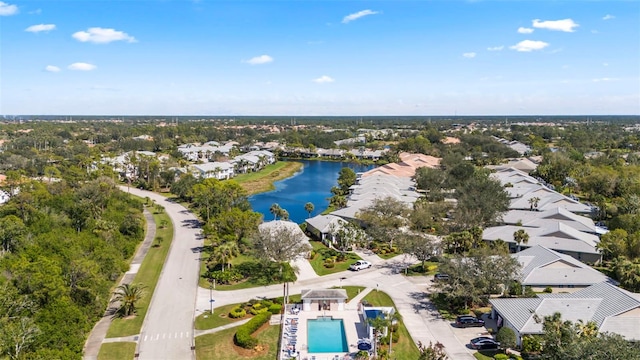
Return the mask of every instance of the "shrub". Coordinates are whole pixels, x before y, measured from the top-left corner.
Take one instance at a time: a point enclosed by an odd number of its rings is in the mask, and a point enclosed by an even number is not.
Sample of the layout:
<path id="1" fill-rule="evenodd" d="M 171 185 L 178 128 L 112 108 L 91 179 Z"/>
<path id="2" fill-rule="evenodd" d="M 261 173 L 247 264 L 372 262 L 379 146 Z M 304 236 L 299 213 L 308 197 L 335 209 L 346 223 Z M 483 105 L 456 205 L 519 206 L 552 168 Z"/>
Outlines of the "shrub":
<path id="1" fill-rule="evenodd" d="M 261 306 L 267 307 L 267 308 L 274 304 L 273 301 L 269 300 L 262 300 L 260 303 L 263 305 Z"/>
<path id="2" fill-rule="evenodd" d="M 515 347 L 517 343 L 516 341 L 516 337 L 515 332 L 511 329 L 505 326 L 504 325 L 498 332 L 496 336 L 496 341 L 500 342 L 502 348 L 511 348 Z"/>
<path id="3" fill-rule="evenodd" d="M 229 317 L 232 318 L 236 319 L 237 318 L 242 318 L 246 316 L 246 311 L 240 307 L 239 306 L 231 309 L 229 313 Z"/>
<path id="4" fill-rule="evenodd" d="M 252 308 L 250 311 L 251 314 L 254 315 L 258 315 L 258 314 L 270 312 L 269 309 L 270 308 L 263 307 L 259 309 Z"/>
<path id="5" fill-rule="evenodd" d="M 507 360 L 509 359 L 508 355 L 504 354 L 495 354 L 494 357 L 494 359 L 499 360 Z"/>
<path id="6" fill-rule="evenodd" d="M 248 349 L 252 349 L 256 347 L 259 341 L 251 335 L 270 319 L 272 313 L 266 312 L 257 315 L 250 320 L 245 324 L 239 326 L 235 334 L 234 339 L 234 343 L 239 346 Z"/>
<path id="7" fill-rule="evenodd" d="M 542 351 L 542 343 L 540 337 L 536 336 L 526 335 L 522 338 L 522 351 L 526 353 L 538 353 Z"/>
<path id="8" fill-rule="evenodd" d="M 309 254 L 309 259 L 312 260 L 314 259 L 316 255 L 316 251 L 315 250 L 311 250 Z"/>
<path id="9" fill-rule="evenodd" d="M 546 293 L 552 293 L 552 291 L 553 291 L 551 287 L 546 287 L 543 292 Z"/>
<path id="10" fill-rule="evenodd" d="M 280 314 L 282 307 L 282 305 L 278 304 L 271 304 L 268 309 L 270 313 L 275 315 Z"/>

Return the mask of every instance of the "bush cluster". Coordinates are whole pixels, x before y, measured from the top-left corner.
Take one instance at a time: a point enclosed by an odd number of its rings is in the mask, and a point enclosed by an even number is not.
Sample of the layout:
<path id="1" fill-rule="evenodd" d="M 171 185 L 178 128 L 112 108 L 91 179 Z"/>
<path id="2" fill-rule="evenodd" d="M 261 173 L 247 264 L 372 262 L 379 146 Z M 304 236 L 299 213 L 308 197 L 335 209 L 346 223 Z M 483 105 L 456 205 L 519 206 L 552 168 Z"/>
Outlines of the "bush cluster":
<path id="1" fill-rule="evenodd" d="M 255 348 L 258 344 L 258 340 L 251 335 L 269 320 L 272 314 L 269 312 L 264 312 L 255 316 L 245 324 L 239 326 L 237 332 L 235 333 L 234 340 L 235 344 L 239 346 L 247 349 L 251 349 Z"/>
<path id="2" fill-rule="evenodd" d="M 231 309 L 229 313 L 229 317 L 232 318 L 236 319 L 237 318 L 242 318 L 246 316 L 246 311 L 240 307 L 235 307 Z"/>

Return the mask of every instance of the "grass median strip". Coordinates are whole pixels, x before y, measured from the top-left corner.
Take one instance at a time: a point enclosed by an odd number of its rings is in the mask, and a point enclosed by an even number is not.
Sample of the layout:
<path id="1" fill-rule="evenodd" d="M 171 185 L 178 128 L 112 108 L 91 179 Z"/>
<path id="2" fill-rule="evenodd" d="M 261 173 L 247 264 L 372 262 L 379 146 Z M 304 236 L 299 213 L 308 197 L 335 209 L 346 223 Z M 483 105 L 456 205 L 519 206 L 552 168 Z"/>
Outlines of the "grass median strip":
<path id="1" fill-rule="evenodd" d="M 154 213 L 153 215 L 156 225 L 156 233 L 153 243 L 145 257 L 132 283 L 146 285 L 145 295 L 137 304 L 137 316 L 130 318 L 120 318 L 114 319 L 107 333 L 107 338 L 129 336 L 139 334 L 154 291 L 173 239 L 173 225 L 169 217 L 164 210 L 160 213 Z M 161 228 L 161 224 L 167 224 Z"/>
<path id="2" fill-rule="evenodd" d="M 106 343 L 101 346 L 100 351 L 98 355 L 98 360 L 114 360 L 129 359 L 133 358 L 135 353 L 136 343 L 132 342 L 117 342 L 113 343 Z"/>

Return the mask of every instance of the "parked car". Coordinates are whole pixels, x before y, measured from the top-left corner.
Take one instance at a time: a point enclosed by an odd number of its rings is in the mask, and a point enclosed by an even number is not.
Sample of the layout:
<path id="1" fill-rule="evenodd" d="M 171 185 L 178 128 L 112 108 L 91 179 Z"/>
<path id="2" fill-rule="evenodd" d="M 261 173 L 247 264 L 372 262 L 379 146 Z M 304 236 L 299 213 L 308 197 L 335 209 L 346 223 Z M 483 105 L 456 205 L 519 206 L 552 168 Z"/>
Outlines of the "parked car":
<path id="1" fill-rule="evenodd" d="M 445 281 L 449 279 L 449 275 L 448 274 L 440 273 L 436 273 L 434 276 L 434 281 Z"/>
<path id="2" fill-rule="evenodd" d="M 485 340 L 493 340 L 493 338 L 492 337 L 484 336 L 479 336 L 481 337 L 477 337 L 470 340 L 470 344 L 474 344 Z"/>
<path id="3" fill-rule="evenodd" d="M 499 348 L 500 344 L 500 343 L 492 339 L 484 339 L 486 340 L 481 340 L 474 343 L 473 342 L 469 345 L 474 349 L 478 350 L 487 349 L 495 349 Z"/>
<path id="4" fill-rule="evenodd" d="M 477 318 L 473 316 L 466 315 L 464 316 L 458 316 L 456 319 L 456 326 L 459 327 L 463 328 L 470 327 L 483 327 L 484 325 L 484 320 L 480 319 Z"/>
<path id="5" fill-rule="evenodd" d="M 357 261 L 349 267 L 350 270 L 357 271 L 364 269 L 370 268 L 372 265 L 370 262 L 362 260 L 359 260 Z"/>

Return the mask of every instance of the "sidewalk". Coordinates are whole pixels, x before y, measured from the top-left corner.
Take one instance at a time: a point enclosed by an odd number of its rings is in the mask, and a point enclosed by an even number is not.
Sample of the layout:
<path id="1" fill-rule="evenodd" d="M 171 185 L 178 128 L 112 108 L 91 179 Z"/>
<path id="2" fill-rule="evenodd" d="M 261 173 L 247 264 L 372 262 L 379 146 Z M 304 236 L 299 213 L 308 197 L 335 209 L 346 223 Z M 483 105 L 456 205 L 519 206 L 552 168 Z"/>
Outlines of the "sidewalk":
<path id="1" fill-rule="evenodd" d="M 232 328 L 237 327 L 246 323 L 252 319 L 252 318 L 242 320 L 238 321 L 211 329 L 200 330 L 196 330 L 194 331 L 195 335 L 195 337 L 208 334 L 217 333 L 217 332 Z"/>
<path id="2" fill-rule="evenodd" d="M 101 346 L 105 339 L 115 310 L 110 303 L 103 316 L 94 327 L 88 337 L 83 350 L 83 360 L 96 360 Z M 156 230 L 156 225 L 152 214 L 145 207 L 144 212 L 146 223 L 146 233 L 145 238 L 137 250 L 129 269 L 122 278 L 118 285 L 131 283 L 135 277 L 140 266 L 155 238 Z M 132 337 L 127 337 L 120 341 L 137 341 Z"/>

